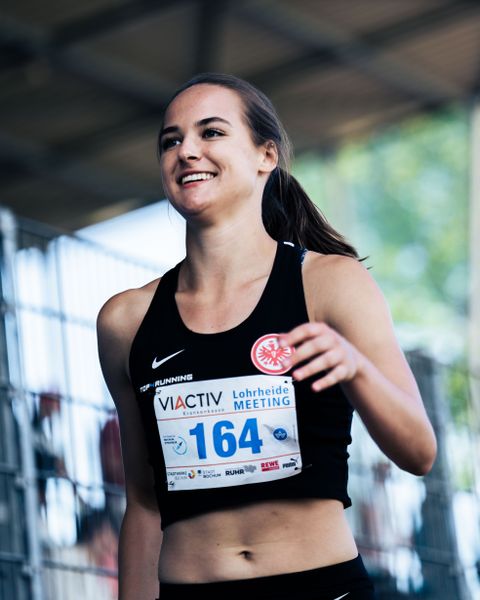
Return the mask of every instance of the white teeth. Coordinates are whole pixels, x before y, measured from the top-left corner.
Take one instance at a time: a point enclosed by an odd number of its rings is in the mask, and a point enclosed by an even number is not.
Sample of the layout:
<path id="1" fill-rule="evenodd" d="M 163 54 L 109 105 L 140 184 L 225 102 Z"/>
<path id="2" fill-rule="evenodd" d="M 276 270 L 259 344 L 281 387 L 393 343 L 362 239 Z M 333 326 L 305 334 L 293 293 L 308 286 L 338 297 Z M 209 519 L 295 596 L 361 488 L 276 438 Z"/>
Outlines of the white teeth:
<path id="1" fill-rule="evenodd" d="M 214 178 L 215 174 L 214 176 L 212 173 L 194 173 L 185 176 L 181 178 L 181 183 L 182 185 L 192 181 L 207 180 Z"/>

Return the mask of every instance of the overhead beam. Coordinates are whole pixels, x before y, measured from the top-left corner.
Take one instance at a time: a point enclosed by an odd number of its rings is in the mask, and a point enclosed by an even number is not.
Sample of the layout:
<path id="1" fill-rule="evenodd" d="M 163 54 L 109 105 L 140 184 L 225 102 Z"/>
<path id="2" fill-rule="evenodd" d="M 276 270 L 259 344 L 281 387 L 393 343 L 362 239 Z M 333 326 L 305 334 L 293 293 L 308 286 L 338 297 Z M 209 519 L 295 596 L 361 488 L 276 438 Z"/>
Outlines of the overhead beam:
<path id="1" fill-rule="evenodd" d="M 51 35 L 52 43 L 58 48 L 86 42 L 92 39 L 133 24 L 137 21 L 164 11 L 173 6 L 176 7 L 186 0 L 129 0 L 98 10 L 91 14 L 62 25 L 55 29 Z"/>
<path id="2" fill-rule="evenodd" d="M 76 156 L 68 156 L 64 153 L 59 154 L 46 147 L 32 141 L 9 135 L 0 132 L 0 162 L 17 168 L 19 172 L 35 174 L 44 177 L 53 177 L 57 180 L 103 197 L 110 201 L 131 198 L 158 199 L 162 192 L 160 181 L 156 182 L 148 182 L 143 178 L 136 178 L 117 171 L 113 172 L 104 168 L 95 167 L 91 163 L 87 163 Z"/>
<path id="3" fill-rule="evenodd" d="M 480 96 L 480 60 L 477 65 L 477 69 L 472 81 L 471 90 L 472 98 L 474 98 L 478 103 Z"/>
<path id="4" fill-rule="evenodd" d="M 407 41 L 416 36 L 420 36 L 425 33 L 434 31 L 442 28 L 446 25 L 450 25 L 462 18 L 472 17 L 473 18 L 479 13 L 478 0 L 454 0 L 439 6 L 425 10 L 418 14 L 405 18 L 374 31 L 366 33 L 360 37 L 366 43 L 379 47 L 390 46 Z"/>
<path id="5" fill-rule="evenodd" d="M 304 47 L 306 51 L 304 56 L 261 73 L 246 74 L 246 78 L 263 88 L 270 89 L 280 82 L 300 76 L 307 70 L 347 64 L 363 71 L 383 82 L 388 81 L 393 89 L 400 92 L 409 99 L 415 98 L 423 105 L 438 104 L 450 94 L 460 92 L 441 81 L 435 81 L 423 72 L 417 73 L 413 83 L 411 66 L 396 66 L 381 60 L 381 51 L 413 34 L 417 35 L 469 15 L 477 15 L 480 9 L 479 2 L 456 1 L 426 12 L 412 19 L 403 20 L 400 24 L 368 33 L 357 40 L 344 31 L 325 25 L 320 30 L 279 3 L 267 3 L 230 3 L 229 8 L 248 20 L 263 24 L 267 28 Z M 109 30 L 105 10 L 96 23 L 93 17 L 82 21 L 70 38 L 77 43 L 73 48 L 69 46 L 65 27 L 62 34 L 57 32 L 55 42 L 38 30 L 4 17 L 0 18 L 0 41 L 31 59 L 45 59 L 55 68 L 80 77 L 139 105 L 138 117 L 129 118 L 103 130 L 62 143 L 62 153 L 66 152 L 72 164 L 82 154 L 108 143 L 112 136 L 117 139 L 136 130 L 139 124 L 150 125 L 152 116 L 163 114 L 165 103 L 175 86 L 173 82 L 168 82 L 116 61 L 104 59 L 78 46 L 83 36 L 101 35 Z M 138 4 L 137 16 L 146 15 L 149 10 L 156 10 L 153 2 L 125 2 L 110 14 L 117 27 L 127 18 L 128 11 L 135 11 L 133 4 Z M 213 45 L 202 48 L 199 44 L 197 68 L 204 70 L 210 67 Z M 50 176 L 56 177 L 56 160 L 44 162 Z M 213 0 L 207 0 L 203 5 L 204 23 L 208 17 L 208 4 Z M 162 9 L 171 2 L 156 2 Z M 85 183 L 83 176 L 78 176 L 79 184 Z M 271 11 L 265 10 L 265 6 L 271 6 Z M 209 6 L 218 6 L 217 1 Z M 420 74 L 423 81 L 417 81 Z"/>
<path id="6" fill-rule="evenodd" d="M 197 7 L 196 38 L 196 50 L 193 58 L 192 71 L 193 74 L 217 70 L 219 51 L 221 40 L 222 26 L 224 17 L 229 5 L 228 0 L 197 0 Z"/>
<path id="7" fill-rule="evenodd" d="M 38 29 L 13 19 L 1 15 L 0 20 L 0 45 L 6 48 L 17 69 L 19 61 L 23 59 L 24 63 L 36 60 L 43 60 L 55 70 L 77 77 L 104 90 L 140 105 L 149 110 L 155 109 L 163 105 L 175 87 L 175 83 L 147 73 L 136 67 L 131 67 L 124 63 L 106 57 L 102 57 L 85 48 L 78 46 L 57 45 L 51 41 L 48 35 Z M 15 53 L 20 60 L 15 62 Z"/>
<path id="8" fill-rule="evenodd" d="M 356 40 L 349 34 L 323 21 L 321 30 L 305 19 L 301 19 L 291 7 L 267 0 L 263 2 L 229 3 L 229 8 L 245 18 L 265 26 L 306 49 L 305 55 L 296 61 L 277 66 L 264 72 L 252 73 L 251 77 L 255 82 L 271 89 L 284 79 L 283 68 L 291 77 L 298 76 L 312 68 L 349 64 L 386 83 L 402 93 L 436 101 L 460 93 L 457 87 L 411 65 L 403 65 L 380 56 L 380 51 L 397 43 L 407 36 L 418 35 L 456 19 L 478 14 L 480 3 L 470 0 L 458 0 L 404 20 L 400 23 L 365 34 Z M 19 61 L 39 58 L 44 59 L 55 68 L 79 77 L 151 109 L 163 104 L 178 82 L 167 81 L 110 59 L 102 58 L 76 45 L 96 35 L 104 34 L 132 20 L 162 10 L 183 0 L 150 0 L 136 1 L 132 0 L 61 27 L 49 36 L 34 28 L 7 17 L 0 17 L 0 44 L 7 47 L 10 54 L 14 53 Z M 198 46 L 196 70 L 206 70 L 213 64 L 212 56 L 215 46 L 204 34 L 203 41 Z M 215 19 L 220 5 L 226 5 L 213 0 L 215 10 L 208 11 L 209 0 L 199 2 L 203 23 L 207 24 L 207 18 Z"/>
<path id="9" fill-rule="evenodd" d="M 307 70 L 325 69 L 342 65 L 343 61 L 337 53 L 335 45 L 324 43 L 315 31 L 305 39 L 302 31 L 290 26 L 285 17 L 281 18 L 279 24 L 273 23 L 270 16 L 245 3 L 229 3 L 227 8 L 242 18 L 263 22 L 266 28 L 273 30 L 305 48 L 305 54 L 301 57 L 290 60 L 262 71 L 244 73 L 245 78 L 268 92 L 274 91 L 278 85 L 283 85 L 286 79 L 293 82 L 295 78 L 302 77 Z M 385 49 L 403 41 L 412 34 L 417 36 L 452 23 L 459 19 L 478 15 L 480 8 L 480 2 L 456 0 L 440 7 L 423 12 L 415 17 L 404 19 L 398 24 L 381 28 L 364 34 L 361 39 L 370 46 L 375 46 L 375 52 L 379 53 Z M 400 92 L 402 98 L 408 101 L 415 100 L 422 109 L 437 107 L 445 102 L 445 96 L 435 89 L 436 93 L 420 94 L 416 88 L 407 90 L 403 87 L 393 86 L 392 91 Z M 71 145 L 84 151 L 96 150 L 99 140 L 102 145 L 108 138 L 109 131 L 71 140 Z M 135 128 L 136 118 L 132 117 L 114 127 L 115 139 L 128 138 Z M 204 70 L 208 61 L 204 58 L 196 64 L 199 70 Z M 147 110 L 138 112 L 138 122 L 144 121 Z M 163 106 L 155 105 L 157 114 L 163 114 Z M 210 51 L 206 51 L 204 56 L 208 55 Z M 405 74 L 408 80 L 409 72 Z M 377 79 L 382 74 L 376 74 Z M 125 129 L 125 136 L 121 135 Z M 280 5 L 275 4 L 275 9 Z"/>
<path id="10" fill-rule="evenodd" d="M 238 3 L 233 9 L 241 16 L 251 22 L 259 24 L 296 44 L 301 44 L 306 50 L 306 54 L 295 61 L 291 61 L 251 76 L 262 88 L 270 90 L 285 80 L 282 74 L 284 66 L 290 77 L 301 77 L 308 69 L 332 66 L 345 65 L 364 73 L 405 96 L 427 102 L 435 103 L 457 97 L 462 94 L 462 89 L 457 85 L 411 63 L 407 64 L 396 58 L 385 56 L 384 50 L 393 46 L 408 35 L 418 35 L 422 32 L 451 23 L 453 19 L 464 18 L 469 15 L 479 15 L 480 5 L 471 1 L 456 1 L 428 11 L 411 19 L 406 19 L 396 26 L 365 34 L 359 37 L 323 18 L 321 24 L 312 22 L 301 15 L 289 4 L 266 0 L 260 5 L 254 2 Z"/>
<path id="11" fill-rule="evenodd" d="M 301 138 L 300 143 L 295 143 L 295 152 L 297 156 L 305 152 L 315 152 L 324 155 L 334 152 L 343 142 L 366 135 L 374 129 L 378 129 L 379 125 L 386 128 L 394 125 L 410 117 L 421 114 L 428 114 L 439 110 L 442 105 L 436 105 L 429 103 L 416 103 L 412 101 L 396 105 L 390 109 L 376 110 L 370 106 L 370 112 L 366 111 L 363 117 L 349 123 L 348 127 L 337 126 L 329 130 L 323 130 L 321 136 L 312 137 L 311 131 L 306 128 L 298 133 Z"/>

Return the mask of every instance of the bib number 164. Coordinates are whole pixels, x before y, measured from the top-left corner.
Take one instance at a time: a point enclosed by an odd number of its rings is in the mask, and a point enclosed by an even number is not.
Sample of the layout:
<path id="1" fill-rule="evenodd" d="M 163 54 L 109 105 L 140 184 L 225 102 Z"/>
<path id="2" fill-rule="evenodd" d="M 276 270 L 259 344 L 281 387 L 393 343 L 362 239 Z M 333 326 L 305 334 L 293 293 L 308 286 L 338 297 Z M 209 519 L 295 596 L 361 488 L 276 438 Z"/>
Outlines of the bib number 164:
<path id="1" fill-rule="evenodd" d="M 228 420 L 223 420 L 216 422 L 211 431 L 213 447 L 217 455 L 223 458 L 227 458 L 233 456 L 236 452 L 238 448 L 250 448 L 253 455 L 260 453 L 263 442 L 259 436 L 258 429 L 257 419 L 253 418 L 247 418 L 237 439 L 235 428 L 235 424 Z M 197 450 L 199 459 L 207 459 L 206 439 L 204 423 L 200 422 L 193 428 L 189 430 L 189 434 L 196 438 Z"/>

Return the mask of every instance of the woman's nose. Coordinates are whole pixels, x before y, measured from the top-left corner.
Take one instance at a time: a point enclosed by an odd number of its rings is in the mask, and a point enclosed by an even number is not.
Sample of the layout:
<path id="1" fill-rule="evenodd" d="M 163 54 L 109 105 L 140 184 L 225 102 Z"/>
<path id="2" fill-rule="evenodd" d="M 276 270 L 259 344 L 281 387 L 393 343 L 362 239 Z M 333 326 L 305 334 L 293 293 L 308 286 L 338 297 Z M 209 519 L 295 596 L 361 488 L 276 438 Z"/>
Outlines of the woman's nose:
<path id="1" fill-rule="evenodd" d="M 187 161 L 191 160 L 195 160 L 199 158 L 201 154 L 201 149 L 200 144 L 196 140 L 191 137 L 185 136 L 180 146 L 178 155 L 180 159 Z"/>

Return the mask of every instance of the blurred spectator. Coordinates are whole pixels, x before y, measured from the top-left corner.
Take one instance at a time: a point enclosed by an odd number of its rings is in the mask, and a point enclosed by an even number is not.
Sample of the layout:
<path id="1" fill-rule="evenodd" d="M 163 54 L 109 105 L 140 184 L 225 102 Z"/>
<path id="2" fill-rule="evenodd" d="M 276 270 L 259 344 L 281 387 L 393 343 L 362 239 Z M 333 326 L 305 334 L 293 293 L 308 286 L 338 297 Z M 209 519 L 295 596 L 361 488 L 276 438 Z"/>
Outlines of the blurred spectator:
<path id="1" fill-rule="evenodd" d="M 88 565 L 108 572 L 116 573 L 118 567 L 117 556 L 118 538 L 111 519 L 106 511 L 93 510 L 84 514 L 81 520 L 78 540 L 80 547 L 84 548 L 86 561 Z M 118 580 L 114 577 L 103 577 L 97 579 L 97 583 L 104 588 L 105 596 L 100 596 L 103 598 L 116 598 L 118 594 Z"/>
<path id="2" fill-rule="evenodd" d="M 47 568 L 44 573 L 45 588 L 49 599 L 60 600 L 80 599 L 85 600 L 116 600 L 118 596 L 118 582 L 116 577 L 117 567 L 117 553 L 118 539 L 110 518 L 104 510 L 97 510 L 84 506 L 82 512 L 79 523 L 77 544 L 67 546 L 52 546 L 49 555 L 49 559 L 54 564 L 62 564 L 63 568 Z"/>
<path id="3" fill-rule="evenodd" d="M 61 441 L 59 422 L 61 410 L 61 397 L 58 393 L 45 391 L 39 394 L 38 403 L 34 404 L 32 423 L 35 453 L 35 461 L 37 473 L 37 482 L 40 508 L 46 510 L 46 491 L 48 478 L 55 477 L 66 477 L 65 463 Z"/>

